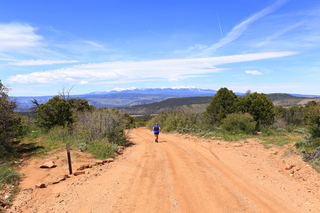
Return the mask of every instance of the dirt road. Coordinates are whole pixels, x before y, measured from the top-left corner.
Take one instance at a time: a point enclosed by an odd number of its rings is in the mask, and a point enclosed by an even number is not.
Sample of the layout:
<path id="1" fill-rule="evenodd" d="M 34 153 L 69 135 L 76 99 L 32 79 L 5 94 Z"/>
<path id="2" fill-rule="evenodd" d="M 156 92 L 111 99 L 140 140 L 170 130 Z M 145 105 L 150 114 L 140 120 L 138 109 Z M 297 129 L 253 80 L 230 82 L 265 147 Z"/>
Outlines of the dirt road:
<path id="1" fill-rule="evenodd" d="M 201 139 L 195 137 L 160 133 L 159 143 L 154 143 L 152 132 L 143 127 L 131 131 L 129 136 L 134 145 L 126 149 L 124 153 L 114 162 L 87 170 L 85 175 L 70 178 L 65 181 L 55 185 L 50 185 L 44 189 L 28 189 L 32 172 L 30 168 L 25 170 L 26 178 L 21 185 L 23 189 L 13 204 L 23 212 L 72 212 L 112 213 L 116 212 L 127 213 L 136 212 L 140 213 L 173 212 L 182 213 L 235 212 L 320 212 L 319 180 L 320 176 L 294 154 L 285 152 L 288 147 L 274 147 L 268 150 L 254 140 L 243 142 L 234 143 Z M 59 166 L 67 171 L 66 166 Z"/>

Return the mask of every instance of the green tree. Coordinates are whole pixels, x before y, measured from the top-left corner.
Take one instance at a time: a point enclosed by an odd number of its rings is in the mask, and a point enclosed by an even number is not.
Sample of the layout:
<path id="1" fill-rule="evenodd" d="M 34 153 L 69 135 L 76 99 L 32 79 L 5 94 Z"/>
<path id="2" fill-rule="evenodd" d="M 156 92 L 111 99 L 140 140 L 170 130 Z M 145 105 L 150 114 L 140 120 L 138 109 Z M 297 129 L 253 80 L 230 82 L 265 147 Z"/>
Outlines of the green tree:
<path id="1" fill-rule="evenodd" d="M 4 85 L 2 83 L 0 79 L 0 155 L 4 154 L 5 152 L 12 151 L 10 143 L 10 141 L 15 134 L 16 134 L 18 127 L 20 123 L 20 120 L 14 111 L 16 107 L 16 105 L 15 101 L 11 100 L 7 94 L 9 89 Z"/>
<path id="2" fill-rule="evenodd" d="M 298 106 L 294 106 L 289 108 L 285 108 L 281 106 L 277 106 L 279 107 L 275 107 L 275 116 L 277 120 L 281 119 L 283 121 L 284 125 L 288 125 L 295 126 L 304 124 L 303 113 L 303 108 Z"/>
<path id="3" fill-rule="evenodd" d="M 91 110 L 92 108 L 88 101 L 83 99 L 77 98 L 72 98 L 68 100 L 67 101 L 72 109 L 74 109 L 74 110 L 82 112 L 87 110 Z"/>
<path id="4" fill-rule="evenodd" d="M 211 125 L 212 124 L 220 123 L 222 119 L 226 117 L 227 114 L 230 114 L 236 112 L 236 108 L 238 97 L 234 94 L 232 90 L 228 90 L 227 88 L 220 88 L 217 92 L 215 96 L 211 99 L 210 103 L 206 110 L 205 115 Z"/>
<path id="5" fill-rule="evenodd" d="M 73 123 L 73 116 L 71 107 L 69 103 L 64 99 L 57 96 L 56 96 L 52 98 L 45 104 L 40 104 L 39 108 L 37 110 L 37 122 L 39 126 L 44 128 L 44 129 L 48 130 L 55 126 L 65 126 L 69 124 Z"/>
<path id="6" fill-rule="evenodd" d="M 258 128 L 262 125 L 268 124 L 272 122 L 275 115 L 273 102 L 264 94 L 259 94 L 261 93 L 254 92 L 245 97 L 241 97 L 238 103 L 238 111 L 244 113 L 248 113 L 252 115 L 254 119 L 257 123 L 257 128 Z"/>
<path id="7" fill-rule="evenodd" d="M 315 102 L 309 102 L 306 106 L 304 110 L 304 119 L 308 127 L 310 133 L 313 138 L 320 137 L 320 104 Z"/>

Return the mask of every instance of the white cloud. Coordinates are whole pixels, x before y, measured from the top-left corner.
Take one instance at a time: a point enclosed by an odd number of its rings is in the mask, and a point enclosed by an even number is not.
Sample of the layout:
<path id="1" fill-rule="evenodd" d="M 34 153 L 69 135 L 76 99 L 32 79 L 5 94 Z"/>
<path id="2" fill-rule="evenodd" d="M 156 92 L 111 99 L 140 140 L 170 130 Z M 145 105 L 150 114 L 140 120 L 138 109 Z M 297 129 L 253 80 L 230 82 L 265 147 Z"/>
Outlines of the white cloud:
<path id="1" fill-rule="evenodd" d="M 246 70 L 245 72 L 246 74 L 257 75 L 262 75 L 262 73 L 258 71 L 254 70 L 255 71 Z"/>
<path id="2" fill-rule="evenodd" d="M 58 64 L 75 63 L 80 62 L 76 60 L 45 60 L 39 59 L 37 60 L 27 60 L 15 62 L 11 62 L 7 64 L 11 65 L 22 66 L 26 66 L 43 65 L 47 65 Z"/>
<path id="3" fill-rule="evenodd" d="M 216 68 L 217 65 L 232 63 L 258 60 L 272 58 L 282 57 L 297 54 L 296 52 L 268 52 L 264 53 L 247 54 L 205 58 L 183 59 L 154 60 L 150 61 L 127 61 L 113 62 L 95 63 L 76 65 L 62 69 L 39 72 L 35 72 L 28 74 L 24 74 L 12 76 L 9 78 L 9 82 L 26 83 L 53 83 L 65 82 L 72 83 L 84 81 L 121 81 L 130 82 L 139 80 L 149 81 L 154 79 L 161 80 L 177 81 L 182 79 L 198 77 L 207 73 L 213 73 L 221 71 L 221 68 Z"/>
<path id="4" fill-rule="evenodd" d="M 36 29 L 31 26 L 27 24 L 25 24 L 13 22 L 14 23 L 4 24 L 0 24 L 0 51 L 15 49 L 19 48 L 32 47 L 36 47 L 44 45 L 40 42 L 43 38 L 35 33 Z"/>
<path id="5" fill-rule="evenodd" d="M 239 37 L 240 37 L 250 24 L 258 19 L 263 17 L 275 11 L 285 4 L 288 0 L 278 0 L 273 4 L 257 13 L 254 14 L 248 18 L 244 21 L 234 27 L 233 28 L 228 34 L 217 43 L 208 48 L 203 51 L 203 54 L 209 54 L 213 52 L 217 49 L 235 40 Z"/>
<path id="6" fill-rule="evenodd" d="M 83 85 L 88 84 L 90 83 L 87 81 L 80 81 L 79 84 Z"/>

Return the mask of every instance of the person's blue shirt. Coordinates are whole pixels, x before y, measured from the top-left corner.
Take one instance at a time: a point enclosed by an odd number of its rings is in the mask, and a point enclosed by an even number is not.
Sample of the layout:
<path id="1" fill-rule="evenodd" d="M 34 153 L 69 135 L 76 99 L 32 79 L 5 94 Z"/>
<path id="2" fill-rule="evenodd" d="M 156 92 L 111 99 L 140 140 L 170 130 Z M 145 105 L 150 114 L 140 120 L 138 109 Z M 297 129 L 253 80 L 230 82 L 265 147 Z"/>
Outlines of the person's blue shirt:
<path id="1" fill-rule="evenodd" d="M 153 127 L 154 133 L 155 134 L 159 134 L 159 126 L 155 126 Z"/>

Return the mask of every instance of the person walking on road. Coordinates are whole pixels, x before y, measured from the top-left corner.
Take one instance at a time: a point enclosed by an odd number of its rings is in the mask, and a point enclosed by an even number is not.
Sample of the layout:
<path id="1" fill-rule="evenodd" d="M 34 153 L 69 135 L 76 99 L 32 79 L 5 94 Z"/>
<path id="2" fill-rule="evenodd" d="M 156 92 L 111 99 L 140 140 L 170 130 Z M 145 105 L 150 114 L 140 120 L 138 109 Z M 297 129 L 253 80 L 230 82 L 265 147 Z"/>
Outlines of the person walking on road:
<path id="1" fill-rule="evenodd" d="M 160 126 L 158 124 L 157 122 L 153 128 L 155 138 L 155 142 L 158 142 L 158 138 L 160 130 Z"/>

